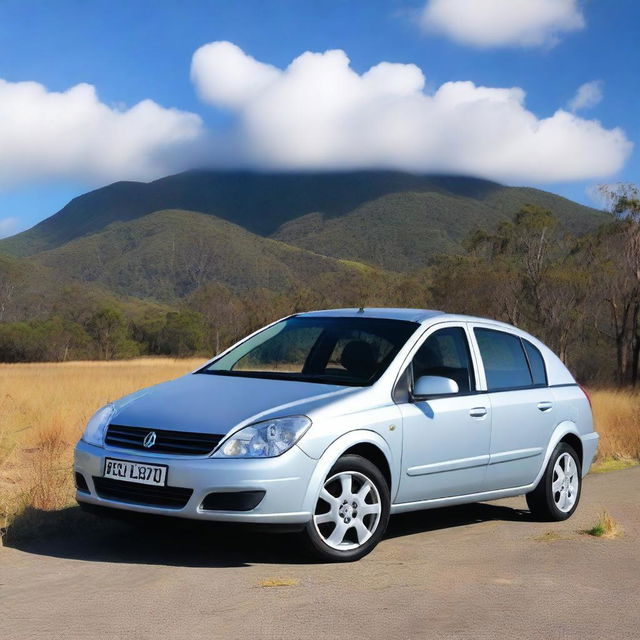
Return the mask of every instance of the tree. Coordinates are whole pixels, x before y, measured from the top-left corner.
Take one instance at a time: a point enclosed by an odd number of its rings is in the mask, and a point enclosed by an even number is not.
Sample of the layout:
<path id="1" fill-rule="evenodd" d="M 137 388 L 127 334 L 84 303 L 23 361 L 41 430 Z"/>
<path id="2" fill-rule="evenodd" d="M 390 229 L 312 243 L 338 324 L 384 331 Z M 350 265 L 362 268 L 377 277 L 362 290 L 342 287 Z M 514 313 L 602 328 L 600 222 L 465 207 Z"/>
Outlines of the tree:
<path id="1" fill-rule="evenodd" d="M 91 341 L 89 336 L 82 326 L 77 323 L 56 316 L 48 320 L 38 323 L 35 327 L 38 338 L 41 360 L 64 362 L 72 358 L 82 357 L 89 353 Z"/>
<path id="2" fill-rule="evenodd" d="M 15 284 L 9 277 L 4 274 L 0 274 L 0 322 L 4 321 L 5 315 L 12 300 L 15 288 Z"/>
<path id="3" fill-rule="evenodd" d="M 160 347 L 161 335 L 166 323 L 166 317 L 167 311 L 165 307 L 146 306 L 142 309 L 136 309 L 131 319 L 131 332 L 133 340 L 139 344 L 142 352 L 151 355 L 156 355 L 161 353 Z"/>
<path id="4" fill-rule="evenodd" d="M 159 348 L 161 353 L 183 357 L 204 351 L 205 339 L 205 331 L 202 315 L 194 311 L 185 310 L 178 312 L 167 312 L 165 324 L 159 335 Z"/>
<path id="5" fill-rule="evenodd" d="M 461 313 L 470 315 L 490 317 L 514 324 L 519 324 L 521 300 L 519 278 L 515 269 L 508 261 L 501 258 L 474 255 L 443 256 L 436 260 L 431 268 L 431 282 L 430 291 L 433 307 L 455 313 Z"/>
<path id="6" fill-rule="evenodd" d="M 585 319 L 585 307 L 589 289 L 588 280 L 581 266 L 574 256 L 575 241 L 561 229 L 551 211 L 532 205 L 525 205 L 516 215 L 514 220 L 501 224 L 495 233 L 477 232 L 467 245 L 470 252 L 482 259 L 483 279 L 495 282 L 493 292 L 483 299 L 491 301 L 495 317 L 502 317 L 510 323 L 520 325 L 536 333 L 556 351 L 563 361 L 568 362 L 571 342 L 575 338 L 578 325 Z"/>
<path id="7" fill-rule="evenodd" d="M 604 301 L 610 311 L 610 324 L 616 346 L 617 376 L 619 384 L 629 383 L 634 386 L 638 383 L 640 360 L 640 190 L 637 185 L 620 183 L 615 185 L 601 185 L 600 191 L 614 220 L 598 236 L 596 245 L 593 250 L 601 266 L 600 283 Z"/>
<path id="8" fill-rule="evenodd" d="M 206 332 L 206 345 L 209 352 L 216 354 L 242 337 L 244 327 L 245 309 L 240 299 L 221 283 L 211 282 L 200 287 L 187 298 L 185 307 L 201 314 Z"/>
<path id="9" fill-rule="evenodd" d="M 52 313 L 64 319 L 86 326 L 90 320 L 104 303 L 104 294 L 100 295 L 95 291 L 85 285 L 77 283 L 73 283 L 62 287 L 55 295 L 52 302 Z"/>
<path id="10" fill-rule="evenodd" d="M 0 361 L 7 362 L 15 362 L 32 361 L 40 359 L 37 337 L 33 328 L 27 322 L 14 322 L 10 323 L 0 323 Z"/>
<path id="11" fill-rule="evenodd" d="M 87 324 L 87 331 L 94 341 L 99 359 L 109 360 L 116 358 L 131 357 L 139 353 L 139 347 L 129 338 L 129 330 L 124 315 L 119 308 L 111 306 L 103 306 L 90 319 Z"/>
<path id="12" fill-rule="evenodd" d="M 0 322 L 6 321 L 11 319 L 12 313 L 11 312 L 15 305 L 16 294 L 24 287 L 24 280 L 20 271 L 15 262 L 5 256 L 0 255 Z"/>

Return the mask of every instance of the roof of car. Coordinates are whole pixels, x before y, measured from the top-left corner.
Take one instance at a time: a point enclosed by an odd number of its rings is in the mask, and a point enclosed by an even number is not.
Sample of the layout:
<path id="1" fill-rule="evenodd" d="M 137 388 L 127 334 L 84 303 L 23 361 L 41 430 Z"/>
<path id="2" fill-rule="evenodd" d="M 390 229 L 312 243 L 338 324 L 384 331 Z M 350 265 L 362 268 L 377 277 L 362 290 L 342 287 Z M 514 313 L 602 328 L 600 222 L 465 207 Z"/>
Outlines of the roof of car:
<path id="1" fill-rule="evenodd" d="M 519 331 L 516 327 L 493 319 L 460 314 L 454 314 L 438 310 L 407 308 L 355 308 L 333 309 L 314 311 L 294 314 L 303 317 L 363 317 L 392 319 L 409 321 L 423 324 L 437 318 L 437 322 L 452 321 L 457 321 L 490 324 L 507 329 Z"/>
<path id="2" fill-rule="evenodd" d="M 335 317 L 364 317 L 393 319 L 409 321 L 420 323 L 436 316 L 444 315 L 444 312 L 436 310 L 415 309 L 405 308 L 349 308 L 314 311 L 296 314 L 303 317 L 312 316 Z"/>

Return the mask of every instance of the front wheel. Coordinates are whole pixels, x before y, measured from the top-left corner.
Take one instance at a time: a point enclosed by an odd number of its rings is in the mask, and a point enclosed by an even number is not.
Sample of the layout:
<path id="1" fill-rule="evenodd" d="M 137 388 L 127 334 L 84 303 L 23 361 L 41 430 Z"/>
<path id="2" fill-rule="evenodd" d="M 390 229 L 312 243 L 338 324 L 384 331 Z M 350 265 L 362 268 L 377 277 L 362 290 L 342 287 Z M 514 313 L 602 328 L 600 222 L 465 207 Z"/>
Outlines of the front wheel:
<path id="1" fill-rule="evenodd" d="M 306 525 L 305 533 L 314 554 L 326 561 L 339 562 L 354 561 L 366 555 L 378 544 L 387 527 L 390 511 L 390 500 L 389 487 L 378 467 L 363 457 L 356 455 L 346 455 L 339 459 L 329 473 L 319 494 L 312 520 Z"/>
<path id="2" fill-rule="evenodd" d="M 580 460 L 574 449 L 565 442 L 560 442 L 552 454 L 545 471 L 539 483 L 533 491 L 525 496 L 531 512 L 534 516 L 543 520 L 551 520 L 560 521 L 569 518 L 577 508 L 580 497 L 582 477 Z"/>

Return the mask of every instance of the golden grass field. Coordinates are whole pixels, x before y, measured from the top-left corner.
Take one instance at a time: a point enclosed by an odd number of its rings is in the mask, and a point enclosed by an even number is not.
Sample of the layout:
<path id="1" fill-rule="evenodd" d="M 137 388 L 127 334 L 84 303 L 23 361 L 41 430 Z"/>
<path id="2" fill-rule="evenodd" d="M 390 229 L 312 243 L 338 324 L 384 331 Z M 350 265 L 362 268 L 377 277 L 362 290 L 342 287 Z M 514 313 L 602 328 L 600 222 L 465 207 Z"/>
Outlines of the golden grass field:
<path id="1" fill-rule="evenodd" d="M 71 470 L 74 445 L 84 431 L 84 426 L 94 411 L 108 402 L 141 388 L 187 373 L 204 362 L 200 359 L 142 358 L 128 361 L 10 364 L 0 364 L 0 528 L 4 530 L 15 516 L 29 507 L 47 510 L 60 509 L 72 502 L 74 493 Z"/>
<path id="2" fill-rule="evenodd" d="M 73 446 L 81 435 L 85 424 L 94 411 L 108 402 L 135 390 L 187 373 L 203 362 L 198 359 L 178 360 L 166 358 L 143 358 L 127 361 L 11 364 L 0 364 L 0 535 L 14 518 L 27 509 L 50 510 L 61 509 L 73 502 L 72 460 Z M 640 392 L 597 390 L 592 392 L 596 426 L 601 436 L 597 469 L 621 468 L 640 460 Z"/>

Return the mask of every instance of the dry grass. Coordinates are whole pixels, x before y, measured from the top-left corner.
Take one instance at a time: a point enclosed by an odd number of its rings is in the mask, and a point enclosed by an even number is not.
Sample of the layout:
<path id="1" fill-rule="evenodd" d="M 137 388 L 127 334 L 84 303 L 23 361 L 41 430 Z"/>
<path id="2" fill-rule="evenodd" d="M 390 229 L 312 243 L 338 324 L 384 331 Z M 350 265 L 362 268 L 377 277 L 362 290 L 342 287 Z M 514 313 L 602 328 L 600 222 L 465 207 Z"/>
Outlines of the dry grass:
<path id="1" fill-rule="evenodd" d="M 570 540 L 571 537 L 565 533 L 560 533 L 556 531 L 548 531 L 534 537 L 533 539 L 538 542 L 553 542 L 565 540 Z"/>
<path id="2" fill-rule="evenodd" d="M 48 510 L 61 509 L 73 500 L 73 487 L 71 470 L 73 447 L 80 436 L 88 419 L 96 409 L 110 401 L 138 389 L 184 374 L 201 364 L 202 360 L 177 360 L 165 358 L 146 358 L 129 361 L 14 364 L 0 364 L 0 534 L 16 516 L 29 510 Z"/>
<path id="3" fill-rule="evenodd" d="M 599 474 L 614 471 L 624 470 L 633 467 L 638 466 L 640 463 L 638 460 L 623 458 L 609 457 L 611 458 L 598 458 L 591 468 L 589 472 Z"/>
<path id="4" fill-rule="evenodd" d="M 600 437 L 598 452 L 598 460 L 603 461 L 612 459 L 619 460 L 636 461 L 640 460 L 640 392 L 636 392 L 612 390 L 600 390 L 591 392 L 591 397 L 593 404 L 594 422 Z"/>
<path id="5" fill-rule="evenodd" d="M 267 579 L 264 579 L 260 581 L 258 586 L 263 588 L 274 587 L 286 587 L 295 586 L 299 584 L 299 580 L 295 579 L 287 578 L 282 579 L 280 578 L 271 578 Z"/>
<path id="6" fill-rule="evenodd" d="M 615 520 L 607 511 L 603 511 L 598 520 L 593 527 L 582 531 L 581 533 L 595 537 L 607 539 L 613 539 L 622 535 L 622 530 L 619 524 Z"/>
<path id="7" fill-rule="evenodd" d="M 201 360 L 177 360 L 165 358 L 144 358 L 129 361 L 14 364 L 0 364 L 0 534 L 17 515 L 61 509 L 72 503 L 73 491 L 71 470 L 73 446 L 81 434 L 88 419 L 96 409 L 108 402 L 135 390 L 181 375 L 197 367 Z M 599 461 L 606 468 L 619 468 L 640 459 L 640 394 L 618 391 L 594 391 L 592 395 L 597 429 L 600 433 Z"/>

